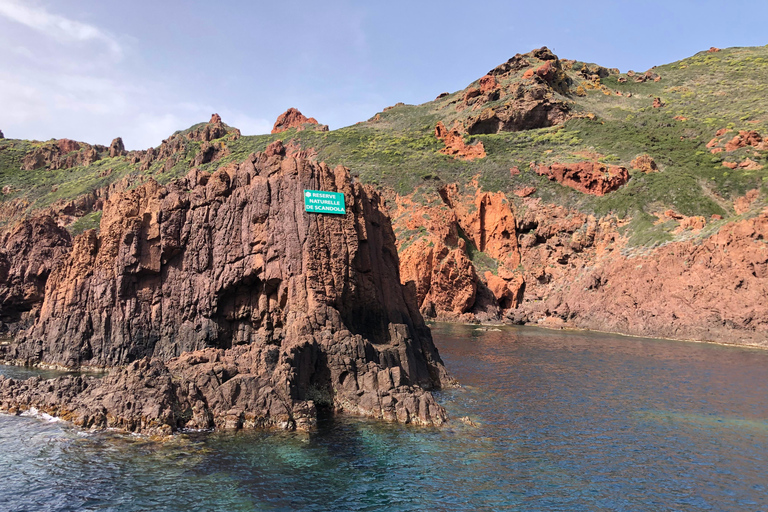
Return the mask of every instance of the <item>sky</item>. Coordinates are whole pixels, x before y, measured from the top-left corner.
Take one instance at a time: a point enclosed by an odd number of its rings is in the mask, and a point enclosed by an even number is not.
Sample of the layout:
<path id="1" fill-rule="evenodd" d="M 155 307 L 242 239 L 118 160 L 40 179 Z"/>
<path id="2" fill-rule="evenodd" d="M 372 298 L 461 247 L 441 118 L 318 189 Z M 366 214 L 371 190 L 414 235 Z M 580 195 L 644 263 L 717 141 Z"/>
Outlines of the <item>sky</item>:
<path id="1" fill-rule="evenodd" d="M 368 119 L 387 106 L 400 102 L 419 104 L 434 99 L 439 93 L 460 90 L 515 54 L 546 45 L 559 56 L 626 70 L 643 71 L 651 67 L 681 59 L 711 47 L 768 45 L 768 1 L 733 3 L 719 1 L 495 1 L 474 2 L 356 1 L 268 1 L 231 0 L 227 2 L 162 0 L 0 0 L 0 128 L 8 138 L 35 139 L 67 138 L 104 145 L 121 135 L 128 150 L 156 146 L 173 132 L 207 120 L 214 111 L 245 135 L 268 134 L 277 116 L 291 106 L 335 129 Z"/>

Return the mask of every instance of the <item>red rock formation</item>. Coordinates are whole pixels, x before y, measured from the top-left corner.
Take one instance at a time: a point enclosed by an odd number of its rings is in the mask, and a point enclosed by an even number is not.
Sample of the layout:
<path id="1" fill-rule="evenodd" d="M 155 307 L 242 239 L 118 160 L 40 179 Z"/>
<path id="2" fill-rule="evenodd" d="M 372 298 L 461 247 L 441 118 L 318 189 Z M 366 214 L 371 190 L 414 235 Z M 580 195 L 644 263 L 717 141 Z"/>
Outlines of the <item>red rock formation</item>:
<path id="1" fill-rule="evenodd" d="M 757 170 L 762 169 L 762 165 L 748 158 L 741 162 L 735 162 L 723 161 L 722 164 L 725 168 L 734 169 Z"/>
<path id="2" fill-rule="evenodd" d="M 60 139 L 55 143 L 58 147 L 60 154 L 65 155 L 71 152 L 80 150 L 81 146 L 78 142 L 68 139 Z"/>
<path id="3" fill-rule="evenodd" d="M 515 275 L 510 279 L 505 279 L 486 270 L 485 277 L 488 287 L 498 302 L 501 309 L 506 310 L 517 308 L 522 301 L 525 284 L 523 277 L 519 275 Z"/>
<path id="4" fill-rule="evenodd" d="M 554 81 L 557 73 L 557 69 L 553 61 L 549 60 L 536 69 L 535 73 L 541 78 L 548 82 Z"/>
<path id="5" fill-rule="evenodd" d="M 471 100 L 478 97 L 482 94 L 480 87 L 473 87 L 468 89 L 467 90 L 463 98 L 463 104 L 467 105 L 468 104 L 472 104 Z"/>
<path id="6" fill-rule="evenodd" d="M 0 238 L 0 319 L 4 330 L 16 328 L 12 325 L 21 321 L 33 319 L 43 299 L 45 287 L 50 273 L 69 253 L 71 246 L 71 239 L 67 230 L 58 226 L 50 216 L 44 215 L 22 221 Z"/>
<path id="7" fill-rule="evenodd" d="M 59 169 L 66 169 L 78 166 L 88 166 L 99 159 L 99 153 L 107 150 L 102 146 L 95 146 L 66 139 L 62 139 L 45 143 L 26 154 L 22 160 L 21 170 L 32 170 L 44 167 L 54 170 Z"/>
<path id="8" fill-rule="evenodd" d="M 202 142 L 209 142 L 227 136 L 231 140 L 236 140 L 242 135 L 238 129 L 229 127 L 222 122 L 221 117 L 217 114 L 213 114 L 209 122 L 195 129 L 191 130 L 187 133 L 187 139 Z M 172 137 L 167 140 L 171 140 Z"/>
<path id="9" fill-rule="evenodd" d="M 700 230 L 704 228 L 706 224 L 706 219 L 702 216 L 693 216 L 689 217 L 685 217 L 681 220 L 680 225 L 680 230 L 691 230 L 696 231 Z"/>
<path id="10" fill-rule="evenodd" d="M 99 235 L 93 229 L 77 237 L 69 257 L 49 277 L 38 321 L 9 347 L 6 358 L 72 367 L 129 365 L 104 379 L 76 377 L 45 382 L 0 380 L 0 408 L 21 410 L 32 407 L 73 420 L 77 425 L 120 428 L 151 433 L 190 428 L 275 426 L 287 428 L 311 426 L 316 405 L 325 405 L 354 414 L 422 424 L 440 424 L 446 414 L 425 389 L 446 383 L 445 371 L 415 304 L 400 284 L 393 232 L 375 191 L 351 181 L 347 170 L 287 157 L 275 145 L 269 153 L 261 153 L 209 175 L 196 170 L 162 188 L 154 180 L 112 198 L 105 204 Z M 305 214 L 301 190 L 309 188 L 344 192 L 347 215 Z"/>
<path id="11" fill-rule="evenodd" d="M 725 144 L 725 151 L 730 152 L 748 146 L 753 146 L 762 149 L 765 147 L 762 136 L 757 132 L 753 130 L 748 131 L 739 131 L 739 134 Z"/>
<path id="12" fill-rule="evenodd" d="M 639 170 L 645 173 L 659 172 L 658 166 L 650 155 L 646 154 L 638 156 L 632 160 L 631 164 L 631 168 Z"/>
<path id="13" fill-rule="evenodd" d="M 490 108 L 483 109 L 479 114 L 470 116 L 465 123 L 467 134 L 481 134 L 498 133 L 504 131 L 517 131 L 551 126 L 563 123 L 568 119 L 570 110 L 569 104 L 552 98 L 552 88 L 547 84 L 540 81 L 530 86 L 526 86 L 521 83 L 517 83 L 504 91 L 507 100 L 504 104 Z"/>
<path id="14" fill-rule="evenodd" d="M 481 78 L 479 82 L 480 88 L 480 94 L 487 94 L 499 88 L 499 84 L 498 83 L 493 75 L 486 75 Z"/>
<path id="15" fill-rule="evenodd" d="M 316 119 L 305 117 L 298 109 L 290 108 L 278 117 L 271 132 L 273 134 L 280 133 L 292 128 L 295 128 L 300 131 L 308 127 L 308 125 L 316 125 L 311 127 L 323 131 L 327 131 L 328 129 L 327 125 L 320 125 Z"/>
<path id="16" fill-rule="evenodd" d="M 499 304 L 508 307 L 510 297 L 517 297 L 524 283 L 514 281 L 519 278 L 506 268 L 514 268 L 520 263 L 515 230 L 515 219 L 503 193 L 492 194 L 476 190 L 474 197 L 462 197 L 456 185 L 450 185 L 441 190 L 442 203 L 419 206 L 406 197 L 398 197 L 395 224 L 401 233 L 424 233 L 419 235 L 400 236 L 398 240 L 401 262 L 401 277 L 404 283 L 413 282 L 417 299 L 424 315 L 447 320 L 469 320 L 475 318 L 497 319 Z M 474 266 L 467 256 L 469 252 L 485 252 L 486 256 L 500 261 L 499 277 L 510 284 L 510 291 L 496 297 L 477 276 Z M 460 229 L 473 247 L 468 249 L 466 242 L 458 234 Z"/>
<path id="17" fill-rule="evenodd" d="M 505 195 L 501 192 L 495 193 L 483 192 L 477 189 L 474 196 L 465 196 L 460 193 L 459 188 L 456 184 L 450 184 L 440 190 L 440 194 L 444 202 L 456 212 L 458 222 L 464 232 L 477 249 L 498 260 L 509 269 L 514 269 L 520 264 L 520 258 L 517 241 L 515 216 Z"/>
<path id="18" fill-rule="evenodd" d="M 541 165 L 536 168 L 537 174 L 545 176 L 561 184 L 582 192 L 594 195 L 601 196 L 618 189 L 629 180 L 629 174 L 626 168 L 618 166 L 607 166 L 598 162 L 581 162 L 570 164 L 553 164 L 549 166 Z"/>
<path id="19" fill-rule="evenodd" d="M 716 47 L 709 47 L 711 48 L 707 50 L 708 53 L 712 53 L 721 51 L 722 50 Z"/>
<path id="20" fill-rule="evenodd" d="M 768 290 L 768 245 L 757 242 L 768 238 L 768 210 L 755 218 L 726 225 L 716 234 L 705 239 L 671 243 L 633 257 L 626 257 L 621 254 L 621 242 L 591 256 L 588 262 L 571 258 L 563 274 L 531 292 L 526 288 L 526 300 L 516 315 L 533 322 L 549 317 L 557 317 L 574 327 L 626 333 L 635 335 L 704 340 L 755 345 L 768 347 L 768 304 L 764 299 Z"/>
<path id="21" fill-rule="evenodd" d="M 759 196 L 759 189 L 754 189 L 749 191 L 743 196 L 736 199 L 733 204 L 736 214 L 739 215 L 743 214 L 749 211 L 756 200 Z"/>
<path id="22" fill-rule="evenodd" d="M 414 283 L 416 300 L 423 313 L 427 316 L 453 320 L 458 319 L 473 306 L 477 288 L 474 270 L 464 253 L 464 242 L 458 237 L 458 225 L 455 213 L 441 202 L 431 205 L 421 205 L 413 203 L 409 198 L 399 197 L 397 203 L 397 210 L 399 214 L 395 222 L 402 233 L 414 233 L 410 236 L 400 235 L 397 240 L 400 257 L 400 270 L 402 282 L 406 284 L 410 282 Z M 425 230 L 424 236 L 418 235 Z"/>
<path id="23" fill-rule="evenodd" d="M 537 191 L 536 187 L 528 186 L 530 187 L 525 187 L 514 190 L 515 191 L 513 193 L 517 196 L 522 198 L 527 197 L 533 194 Z"/>
<path id="24" fill-rule="evenodd" d="M 111 143 L 109 149 L 109 157 L 113 158 L 114 157 L 125 156 L 126 153 L 123 141 L 121 137 L 116 137 Z"/>
<path id="25" fill-rule="evenodd" d="M 466 144 L 463 137 L 456 128 L 447 129 L 442 122 L 438 122 L 435 129 L 435 137 L 444 142 L 445 148 L 440 150 L 441 153 L 451 156 L 457 159 L 468 160 L 472 160 L 486 157 L 486 154 L 483 144 L 479 141 L 471 145 Z"/>
<path id="26" fill-rule="evenodd" d="M 446 256 L 435 261 L 431 278 L 430 289 L 422 303 L 422 308 L 428 316 L 436 317 L 438 313 L 453 313 L 458 314 L 466 312 L 474 305 L 477 291 L 477 277 L 473 266 L 461 247 L 448 252 Z"/>
<path id="27" fill-rule="evenodd" d="M 660 108 L 665 105 L 659 97 L 655 97 L 653 101 L 652 107 L 655 108 Z"/>

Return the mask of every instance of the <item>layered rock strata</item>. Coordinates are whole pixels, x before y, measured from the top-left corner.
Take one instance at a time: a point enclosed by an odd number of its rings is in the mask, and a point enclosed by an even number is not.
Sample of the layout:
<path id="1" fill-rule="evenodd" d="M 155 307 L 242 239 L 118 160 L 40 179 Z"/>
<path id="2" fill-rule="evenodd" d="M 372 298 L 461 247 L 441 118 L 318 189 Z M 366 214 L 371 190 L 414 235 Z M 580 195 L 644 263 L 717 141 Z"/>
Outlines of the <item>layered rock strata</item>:
<path id="1" fill-rule="evenodd" d="M 46 382 L 0 380 L 0 409 L 16 411 L 34 407 L 86 427 L 116 427 L 132 431 L 165 433 L 182 428 L 260 427 L 305 428 L 313 424 L 317 407 L 408 423 L 441 424 L 447 416 L 428 391 L 448 382 L 446 372 L 416 306 L 401 285 L 394 234 L 375 190 L 351 181 L 347 170 L 287 156 L 279 141 L 240 164 L 232 164 L 210 175 L 196 170 L 164 187 L 152 181 L 107 200 L 98 234 L 91 229 L 76 238 L 68 258 L 50 273 L 38 320 L 7 349 L 6 358 L 17 362 L 51 364 L 73 368 L 118 367 L 105 378 L 68 377 Z M 348 212 L 344 215 L 318 215 L 303 212 L 303 189 L 344 192 Z"/>

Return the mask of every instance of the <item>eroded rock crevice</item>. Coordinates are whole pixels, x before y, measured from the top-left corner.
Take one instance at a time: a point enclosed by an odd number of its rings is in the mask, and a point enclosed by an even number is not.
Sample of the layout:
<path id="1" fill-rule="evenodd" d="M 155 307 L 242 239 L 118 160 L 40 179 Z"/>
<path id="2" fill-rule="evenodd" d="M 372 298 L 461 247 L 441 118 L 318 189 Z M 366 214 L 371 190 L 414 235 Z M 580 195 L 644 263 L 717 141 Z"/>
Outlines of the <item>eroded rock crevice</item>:
<path id="1" fill-rule="evenodd" d="M 51 270 L 37 320 L 9 346 L 5 358 L 19 362 L 52 364 L 68 367 L 121 367 L 105 379 L 67 378 L 45 383 L 0 381 L 0 407 L 11 411 L 32 407 L 67 418 L 82 426 L 107 426 L 145 432 L 168 432 L 179 428 L 280 427 L 311 427 L 318 406 L 390 420 L 431 425 L 443 423 L 447 416 L 429 392 L 449 381 L 428 329 L 400 283 L 394 233 L 375 190 L 352 182 L 346 169 L 287 156 L 280 142 L 263 152 L 210 174 L 192 170 L 186 177 L 164 186 L 152 181 L 107 199 L 98 234 L 92 229 L 77 237 L 60 265 Z M 315 215 L 304 212 L 303 189 L 344 192 L 348 211 L 346 215 Z"/>

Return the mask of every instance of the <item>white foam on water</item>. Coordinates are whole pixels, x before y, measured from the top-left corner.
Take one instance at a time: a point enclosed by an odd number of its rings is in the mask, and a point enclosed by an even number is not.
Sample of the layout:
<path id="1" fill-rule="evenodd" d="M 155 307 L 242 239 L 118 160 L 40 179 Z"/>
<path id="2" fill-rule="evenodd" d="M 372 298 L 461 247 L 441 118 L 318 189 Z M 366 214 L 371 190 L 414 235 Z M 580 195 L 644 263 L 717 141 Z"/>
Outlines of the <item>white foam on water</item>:
<path id="1" fill-rule="evenodd" d="M 27 417 L 32 417 L 46 421 L 50 423 L 54 423 L 63 421 L 61 419 L 39 411 L 36 407 L 31 407 L 31 408 L 21 413 L 20 416 Z"/>

